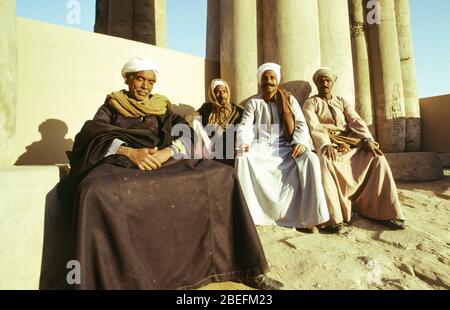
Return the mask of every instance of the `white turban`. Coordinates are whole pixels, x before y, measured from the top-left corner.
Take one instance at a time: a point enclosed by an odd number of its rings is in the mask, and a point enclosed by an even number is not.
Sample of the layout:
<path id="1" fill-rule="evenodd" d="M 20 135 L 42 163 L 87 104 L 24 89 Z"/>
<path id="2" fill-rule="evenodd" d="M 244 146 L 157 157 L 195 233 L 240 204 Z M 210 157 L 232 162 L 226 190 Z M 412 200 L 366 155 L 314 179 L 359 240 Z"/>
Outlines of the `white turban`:
<path id="1" fill-rule="evenodd" d="M 317 85 L 318 79 L 323 76 L 331 78 L 335 83 L 337 79 L 337 77 L 336 75 L 331 68 L 327 67 L 323 67 L 319 69 L 314 73 L 313 78 L 314 83 Z"/>
<path id="2" fill-rule="evenodd" d="M 125 79 L 127 73 L 133 73 L 143 71 L 152 71 L 156 74 L 155 75 L 159 73 L 159 66 L 154 62 L 152 60 L 139 57 L 132 57 L 123 67 L 122 71 L 122 75 Z"/>
<path id="3" fill-rule="evenodd" d="M 211 87 L 213 91 L 217 86 L 219 86 L 220 85 L 226 87 L 226 86 L 223 80 L 218 79 L 214 79 L 211 83 Z"/>
<path id="4" fill-rule="evenodd" d="M 270 70 L 274 71 L 277 77 L 278 83 L 280 83 L 281 77 L 281 66 L 277 64 L 273 63 L 264 63 L 266 64 L 262 64 L 257 70 L 258 83 L 261 84 L 261 79 L 264 72 Z"/>

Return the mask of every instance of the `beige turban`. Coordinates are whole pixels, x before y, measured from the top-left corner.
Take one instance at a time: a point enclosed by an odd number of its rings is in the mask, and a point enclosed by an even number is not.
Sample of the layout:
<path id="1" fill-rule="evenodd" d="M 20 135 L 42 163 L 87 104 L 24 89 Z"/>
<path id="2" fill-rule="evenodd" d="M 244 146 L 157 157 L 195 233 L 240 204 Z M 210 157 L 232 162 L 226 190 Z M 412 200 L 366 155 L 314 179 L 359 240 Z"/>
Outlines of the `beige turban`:
<path id="1" fill-rule="evenodd" d="M 314 73 L 313 78 L 314 83 L 317 85 L 318 81 L 319 78 L 324 76 L 327 77 L 331 78 L 335 83 L 337 79 L 337 77 L 336 75 L 331 68 L 327 67 L 323 67 L 319 69 Z"/>
<path id="2" fill-rule="evenodd" d="M 280 83 L 281 77 L 281 69 L 280 65 L 273 63 L 264 63 L 266 64 L 262 64 L 257 70 L 258 83 L 261 84 L 261 79 L 264 72 L 270 70 L 274 71 L 277 77 L 278 83 Z"/>
<path id="3" fill-rule="evenodd" d="M 122 71 L 122 75 L 125 79 L 127 73 L 133 73 L 143 71 L 153 71 L 156 76 L 159 72 L 159 66 L 154 62 L 152 60 L 139 57 L 132 57 L 123 67 Z"/>

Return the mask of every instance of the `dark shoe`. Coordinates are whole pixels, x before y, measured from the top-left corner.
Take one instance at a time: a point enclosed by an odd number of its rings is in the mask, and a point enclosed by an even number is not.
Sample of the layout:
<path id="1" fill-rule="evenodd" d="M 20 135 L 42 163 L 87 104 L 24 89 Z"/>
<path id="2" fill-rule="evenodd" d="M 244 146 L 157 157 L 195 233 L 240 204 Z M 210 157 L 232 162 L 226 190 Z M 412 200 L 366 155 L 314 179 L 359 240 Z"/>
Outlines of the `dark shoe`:
<path id="1" fill-rule="evenodd" d="M 296 228 L 297 231 L 300 232 L 311 234 L 314 234 L 319 232 L 318 228 L 315 226 L 311 226 L 313 227 L 305 228 Z"/>
<path id="2" fill-rule="evenodd" d="M 342 222 L 331 226 L 327 226 L 321 229 L 322 232 L 326 234 L 339 234 L 343 232 L 344 228 L 344 224 Z"/>
<path id="3" fill-rule="evenodd" d="M 393 230 L 402 230 L 406 228 L 406 225 L 404 220 L 396 219 L 393 219 L 389 220 L 382 220 L 378 221 L 379 223 L 388 227 L 392 229 Z"/>
<path id="4" fill-rule="evenodd" d="M 284 285 L 284 284 L 280 282 L 265 275 L 261 275 L 254 277 L 250 277 L 243 280 L 242 283 L 252 288 L 263 290 L 280 290 Z"/>

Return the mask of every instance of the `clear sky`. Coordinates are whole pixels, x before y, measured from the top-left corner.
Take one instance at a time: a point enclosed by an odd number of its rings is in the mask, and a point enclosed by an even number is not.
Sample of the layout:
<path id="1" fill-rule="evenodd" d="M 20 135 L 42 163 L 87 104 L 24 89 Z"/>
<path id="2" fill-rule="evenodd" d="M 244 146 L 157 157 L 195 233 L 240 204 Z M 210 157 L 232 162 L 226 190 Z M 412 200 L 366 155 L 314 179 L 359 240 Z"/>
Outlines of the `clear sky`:
<path id="1" fill-rule="evenodd" d="M 415 56 L 420 97 L 425 97 L 450 93 L 450 0 L 410 0 L 411 20 Z M 167 7 L 168 47 L 176 50 L 203 57 L 205 56 L 206 25 L 206 0 L 166 0 Z M 20 16 L 80 29 L 92 31 L 95 19 L 95 0 L 21 0 L 17 0 L 17 14 Z M 66 18 L 70 10 L 66 6 L 78 1 L 81 5 L 81 19 L 79 24 L 69 24 Z"/>

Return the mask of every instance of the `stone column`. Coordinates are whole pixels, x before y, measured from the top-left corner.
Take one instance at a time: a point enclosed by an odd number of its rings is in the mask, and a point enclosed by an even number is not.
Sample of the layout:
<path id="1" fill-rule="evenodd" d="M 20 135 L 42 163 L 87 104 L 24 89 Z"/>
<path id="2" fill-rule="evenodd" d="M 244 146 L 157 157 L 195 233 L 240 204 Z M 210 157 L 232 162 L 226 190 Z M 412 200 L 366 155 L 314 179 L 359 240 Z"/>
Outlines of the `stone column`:
<path id="1" fill-rule="evenodd" d="M 383 150 L 388 153 L 399 152 L 405 151 L 405 112 L 402 77 L 399 53 L 399 49 L 396 24 L 394 0 L 379 0 L 381 17 L 381 24 L 376 24 L 368 25 L 368 36 L 369 40 L 371 69 L 376 116 L 376 120 L 377 138 Z"/>
<path id="2" fill-rule="evenodd" d="M 132 31 L 132 39 L 136 41 L 155 45 L 156 39 L 156 33 L 155 10 L 154 1 L 150 0 L 141 0 L 139 1 L 133 0 L 133 8 Z"/>
<path id="3" fill-rule="evenodd" d="M 281 65 L 279 49 L 280 50 L 279 42 L 277 34 L 277 23 L 275 11 L 277 0 L 257 0 L 257 19 L 258 53 L 258 65 L 268 62 L 273 62 Z M 283 75 L 284 68 L 282 68 L 282 73 Z M 282 78 L 284 81 L 284 76 Z"/>
<path id="4" fill-rule="evenodd" d="M 220 0 L 208 0 L 207 5 L 207 26 L 206 49 L 206 58 L 210 60 L 216 61 L 220 61 Z"/>
<path id="5" fill-rule="evenodd" d="M 246 99 L 257 92 L 257 42 L 256 9 L 256 0 L 227 0 L 220 2 L 220 55 L 221 77 L 229 82 L 231 90 L 231 100 L 238 104 L 243 104 Z"/>
<path id="6" fill-rule="evenodd" d="M 133 13 L 133 0 L 110 0 L 109 3 L 108 28 L 108 34 L 114 36 L 126 39 L 133 39 L 133 29 L 132 25 Z"/>
<path id="7" fill-rule="evenodd" d="M 10 166 L 13 161 L 12 157 L 13 143 L 15 133 L 16 119 L 17 87 L 17 47 L 16 24 L 16 0 L 4 0 L 0 2 L 0 19 L 2 23 L 0 30 L 0 120 L 0 143 L 1 147 L 0 160 L 0 167 Z"/>
<path id="8" fill-rule="evenodd" d="M 96 32 L 110 35 L 163 47 L 167 46 L 166 6 L 166 0 L 97 0 L 96 5 L 96 22 L 94 30 Z"/>
<path id="9" fill-rule="evenodd" d="M 360 116 L 365 120 L 372 134 L 376 137 L 375 123 L 373 117 L 373 109 L 371 87 L 369 58 L 366 37 L 366 24 L 364 10 L 364 0 L 349 0 L 349 13 L 351 32 L 351 37 L 353 61 L 353 65 L 355 92 L 355 107 Z"/>
<path id="10" fill-rule="evenodd" d="M 132 22 L 133 40 L 162 47 L 167 47 L 166 12 L 166 4 L 165 0 L 133 0 L 133 18 Z"/>
<path id="11" fill-rule="evenodd" d="M 155 45 L 161 47 L 167 47 L 167 23 L 166 4 L 166 0 L 154 0 L 155 14 L 155 32 L 156 40 L 154 44 Z"/>
<path id="12" fill-rule="evenodd" d="M 316 89 L 312 81 L 312 74 L 321 66 L 320 51 L 320 42 L 318 12 L 318 5 L 316 0 L 260 0 L 258 3 L 259 8 L 258 19 L 258 23 L 262 28 L 259 39 L 261 52 L 260 53 L 260 63 L 267 62 L 275 62 L 281 64 L 282 82 L 286 88 L 291 91 L 301 104 L 313 93 L 315 93 Z"/>
<path id="13" fill-rule="evenodd" d="M 96 0 L 96 12 L 95 19 L 94 32 L 103 34 L 107 34 L 108 32 L 108 28 L 109 6 L 109 0 Z"/>
<path id="14" fill-rule="evenodd" d="M 395 0 L 395 5 L 397 28 L 400 56 L 403 84 L 403 88 L 405 103 L 406 131 L 406 151 L 419 151 L 421 147 L 420 118 L 420 108 L 417 84 L 415 64 L 413 50 L 412 36 L 410 27 L 409 0 Z"/>
<path id="15" fill-rule="evenodd" d="M 321 62 L 322 66 L 331 67 L 336 73 L 338 78 L 333 90 L 334 94 L 347 98 L 352 105 L 355 101 L 355 93 L 352 57 L 351 38 L 349 26 L 349 21 L 348 0 L 318 0 L 319 18 L 319 25 L 321 50 Z"/>

